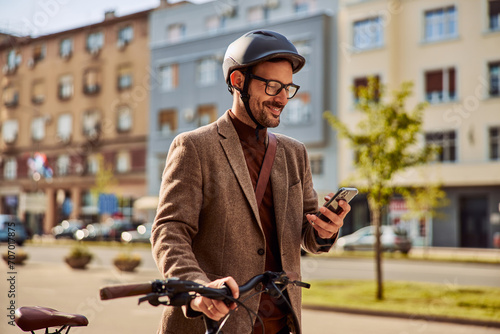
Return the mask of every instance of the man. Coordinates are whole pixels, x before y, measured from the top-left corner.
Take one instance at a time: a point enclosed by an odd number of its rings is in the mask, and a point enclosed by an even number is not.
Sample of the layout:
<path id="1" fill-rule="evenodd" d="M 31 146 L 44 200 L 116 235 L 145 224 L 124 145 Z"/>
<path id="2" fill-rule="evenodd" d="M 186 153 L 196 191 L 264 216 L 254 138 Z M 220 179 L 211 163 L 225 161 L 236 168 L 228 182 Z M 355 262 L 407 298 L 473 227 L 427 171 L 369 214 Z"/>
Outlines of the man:
<path id="1" fill-rule="evenodd" d="M 232 108 L 214 123 L 177 136 L 170 147 L 163 176 L 157 213 L 152 232 L 153 255 L 163 276 L 195 281 L 211 287 L 219 287 L 225 284 L 238 296 L 238 287 L 252 277 L 267 270 L 299 275 L 301 246 L 311 253 L 329 251 L 350 207 L 345 201 L 339 202 L 344 211 L 338 215 L 325 208 L 319 209 L 330 221 L 323 221 L 314 215 L 318 210 L 318 199 L 313 187 L 307 152 L 303 144 L 283 135 L 276 135 L 276 148 L 270 176 L 263 177 L 267 149 L 273 146 L 272 134 L 268 135 L 267 128 L 278 127 L 283 109 L 299 88 L 292 80 L 292 76 L 302 68 L 305 62 L 291 42 L 282 35 L 272 31 L 260 30 L 246 33 L 228 47 L 223 64 L 224 75 L 233 99 Z M 203 333 L 203 324 L 198 317 L 202 313 L 215 320 L 219 320 L 236 306 L 227 307 L 224 302 L 198 297 L 182 310 L 166 307 L 160 333 Z M 291 322 L 291 312 L 281 300 L 262 294 L 245 302 L 263 320 L 266 334 L 289 333 Z M 245 310 L 237 310 L 228 320 L 223 329 L 227 333 L 252 333 L 252 326 Z M 287 292 L 290 303 L 300 320 L 301 290 L 297 287 L 290 287 Z M 254 319 L 255 333 L 263 333 L 262 325 Z"/>

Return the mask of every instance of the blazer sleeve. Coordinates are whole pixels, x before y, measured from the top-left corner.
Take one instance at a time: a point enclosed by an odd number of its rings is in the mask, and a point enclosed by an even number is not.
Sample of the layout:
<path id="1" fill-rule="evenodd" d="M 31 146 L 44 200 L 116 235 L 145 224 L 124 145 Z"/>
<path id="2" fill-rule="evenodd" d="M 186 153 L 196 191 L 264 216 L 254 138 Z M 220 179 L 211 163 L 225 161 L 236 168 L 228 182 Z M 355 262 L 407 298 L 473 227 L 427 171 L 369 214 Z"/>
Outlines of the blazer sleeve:
<path id="1" fill-rule="evenodd" d="M 196 146 L 187 134 L 182 134 L 175 138 L 170 148 L 162 178 L 157 212 L 153 226 L 151 239 L 153 256 L 160 271 L 165 278 L 174 277 L 184 280 L 189 280 L 204 284 L 210 281 L 199 265 L 191 247 L 193 239 L 198 232 L 199 216 L 202 204 L 202 188 L 201 165 Z"/>
<path id="2" fill-rule="evenodd" d="M 310 163 L 308 158 L 307 151 L 303 145 L 304 176 L 303 199 L 303 204 L 304 210 L 302 226 L 302 245 L 307 252 L 316 253 L 328 252 L 335 242 L 338 236 L 338 233 L 331 238 L 327 239 L 323 239 L 318 236 L 316 231 L 307 220 L 306 214 L 312 214 L 317 213 L 319 209 L 318 204 L 318 199 L 317 194 L 313 187 L 312 176 L 310 168 Z"/>

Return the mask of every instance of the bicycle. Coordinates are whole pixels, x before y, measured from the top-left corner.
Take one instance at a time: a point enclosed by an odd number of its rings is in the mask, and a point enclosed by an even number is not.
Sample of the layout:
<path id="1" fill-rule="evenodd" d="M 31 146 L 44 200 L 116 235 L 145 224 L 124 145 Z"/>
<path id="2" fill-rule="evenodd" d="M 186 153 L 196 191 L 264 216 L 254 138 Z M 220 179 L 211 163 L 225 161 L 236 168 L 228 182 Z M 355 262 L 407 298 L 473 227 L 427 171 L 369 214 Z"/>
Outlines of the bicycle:
<path id="1" fill-rule="evenodd" d="M 292 308 L 287 299 L 283 294 L 288 285 L 292 285 L 304 288 L 310 288 L 310 284 L 289 278 L 285 272 L 272 272 L 268 271 L 255 276 L 239 287 L 240 295 L 238 299 L 233 298 L 230 289 L 225 286 L 218 289 L 212 288 L 190 281 L 185 281 L 174 278 L 143 283 L 108 286 L 100 289 L 100 300 L 107 300 L 126 297 L 139 296 L 139 304 L 147 301 L 151 306 L 167 306 L 180 307 L 189 304 L 191 300 L 199 296 L 219 300 L 223 300 L 228 304 L 232 302 L 245 309 L 249 316 L 250 327 L 253 328 L 253 317 L 262 322 L 258 315 L 245 305 L 246 300 L 261 293 L 267 293 L 276 298 L 283 298 L 292 315 L 293 323 L 290 328 L 294 334 L 301 334 L 298 320 Z M 84 315 L 65 313 L 43 307 L 20 307 L 16 312 L 15 323 L 24 331 L 30 331 L 35 334 L 34 330 L 45 329 L 47 334 L 55 334 L 63 333 L 64 328 L 67 334 L 73 326 L 88 326 L 88 320 Z M 233 310 L 220 321 L 213 320 L 203 314 L 202 316 L 205 327 L 205 334 L 222 334 L 222 328 L 226 320 L 235 311 Z M 261 289 L 243 300 L 242 297 L 255 289 L 261 283 Z M 63 326 L 54 332 L 49 333 L 49 328 Z"/>

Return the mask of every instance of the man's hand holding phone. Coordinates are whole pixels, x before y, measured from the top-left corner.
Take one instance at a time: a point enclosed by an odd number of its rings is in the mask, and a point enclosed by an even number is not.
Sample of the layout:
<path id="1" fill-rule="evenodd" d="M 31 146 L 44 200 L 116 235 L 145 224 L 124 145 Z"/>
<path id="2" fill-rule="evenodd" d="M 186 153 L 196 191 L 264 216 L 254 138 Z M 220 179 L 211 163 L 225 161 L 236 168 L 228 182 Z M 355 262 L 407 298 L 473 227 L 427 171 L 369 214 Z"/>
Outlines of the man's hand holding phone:
<path id="1" fill-rule="evenodd" d="M 326 203 L 320 208 L 318 213 L 314 214 L 307 214 L 306 217 L 317 232 L 319 237 L 323 239 L 328 239 L 333 237 L 343 225 L 343 221 L 348 212 L 352 209 L 349 204 L 350 200 L 359 192 L 354 188 L 340 188 L 335 194 L 333 193 L 328 194 L 325 198 Z"/>

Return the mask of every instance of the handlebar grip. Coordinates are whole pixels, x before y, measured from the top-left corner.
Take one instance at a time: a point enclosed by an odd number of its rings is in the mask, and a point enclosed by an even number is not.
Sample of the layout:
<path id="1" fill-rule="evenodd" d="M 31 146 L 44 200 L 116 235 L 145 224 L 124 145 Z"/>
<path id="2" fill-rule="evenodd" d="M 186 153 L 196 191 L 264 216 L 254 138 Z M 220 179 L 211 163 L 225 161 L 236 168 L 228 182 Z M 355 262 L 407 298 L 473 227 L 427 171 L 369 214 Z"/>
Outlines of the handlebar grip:
<path id="1" fill-rule="evenodd" d="M 141 295 L 147 294 L 153 291 L 152 285 L 151 281 L 150 283 L 130 284 L 111 286 L 104 287 L 100 289 L 100 296 L 101 300 L 106 300 L 125 297 Z"/>

